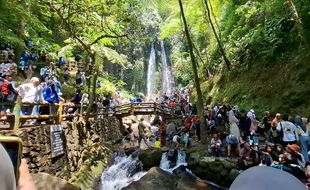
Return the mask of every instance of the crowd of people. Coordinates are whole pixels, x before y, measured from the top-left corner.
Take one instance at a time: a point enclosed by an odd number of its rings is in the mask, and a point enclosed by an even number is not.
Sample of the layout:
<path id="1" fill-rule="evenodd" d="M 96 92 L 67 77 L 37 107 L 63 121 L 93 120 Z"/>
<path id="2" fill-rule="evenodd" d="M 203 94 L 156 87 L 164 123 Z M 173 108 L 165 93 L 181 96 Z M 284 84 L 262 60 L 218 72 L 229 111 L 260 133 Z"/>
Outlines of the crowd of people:
<path id="1" fill-rule="evenodd" d="M 269 111 L 264 112 L 260 121 L 257 117 L 254 109 L 246 110 L 240 110 L 238 106 L 231 106 L 227 103 L 220 105 L 216 105 L 212 108 L 205 107 L 204 111 L 206 126 L 202 125 L 202 119 L 198 115 L 196 106 L 189 103 L 189 89 L 178 90 L 170 96 L 163 96 L 156 99 L 157 103 L 173 108 L 175 114 L 183 116 L 183 120 L 184 126 L 180 128 L 176 127 L 174 123 L 169 123 L 157 115 L 149 126 L 141 119 L 138 126 L 138 135 L 136 138 L 132 130 L 129 131 L 129 137 L 132 147 L 137 139 L 140 148 L 142 140 L 149 146 L 157 148 L 165 147 L 180 148 L 188 148 L 192 140 L 200 141 L 200 131 L 202 127 L 205 127 L 209 134 L 207 138 L 209 139 L 208 148 L 210 154 L 217 157 L 237 158 L 239 168 L 244 169 L 259 165 L 266 165 L 286 171 L 292 174 L 300 179 L 305 178 L 306 167 L 310 168 L 309 155 L 309 134 L 310 126 L 309 119 L 298 115 L 294 117 L 284 114 L 277 113 L 273 116 Z M 152 132 L 151 126 L 156 126 L 158 131 Z"/>
<path id="2" fill-rule="evenodd" d="M 0 117 L 3 117 L 13 115 L 14 104 L 18 96 L 22 99 L 21 115 L 48 115 L 56 113 L 56 107 L 53 105 L 38 105 L 42 103 L 48 103 L 52 104 L 62 102 L 68 105 L 82 104 L 89 105 L 89 94 L 82 94 L 82 88 L 87 85 L 86 82 L 85 72 L 81 72 L 80 69 L 77 69 L 75 82 L 76 92 L 75 96 L 71 99 L 65 100 L 62 96 L 62 85 L 69 85 L 70 71 L 64 58 L 60 56 L 57 61 L 49 56 L 49 54 L 42 50 L 37 50 L 31 40 L 25 40 L 25 48 L 20 55 L 19 63 L 17 66 L 13 61 L 17 56 L 9 45 L 4 50 L 0 50 Z M 68 108 L 65 112 L 72 113 L 80 110 L 77 108 Z M 62 84 L 58 78 L 63 77 L 63 82 Z M 38 70 L 40 73 L 34 73 L 34 69 Z M 40 120 L 34 120 L 30 123 L 38 122 Z M 114 104 L 109 102 L 108 105 L 112 105 Z M 97 87 L 100 84 L 99 81 Z"/>
<path id="3" fill-rule="evenodd" d="M 294 117 L 284 114 L 277 113 L 273 118 L 270 112 L 266 111 L 261 121 L 256 116 L 254 109 L 247 111 L 243 110 L 239 110 L 238 106 L 231 107 L 228 103 L 222 105 L 217 105 L 211 109 L 206 109 L 206 114 L 205 118 L 210 130 L 212 137 L 209 147 L 210 153 L 215 156 L 226 156 L 230 158 L 235 155 L 238 159 L 238 164 L 240 168 L 245 169 L 258 165 L 264 165 L 282 169 L 294 175 L 299 178 L 304 178 L 307 164 L 309 164 L 309 130 L 310 128 L 309 119 L 298 115 Z"/>

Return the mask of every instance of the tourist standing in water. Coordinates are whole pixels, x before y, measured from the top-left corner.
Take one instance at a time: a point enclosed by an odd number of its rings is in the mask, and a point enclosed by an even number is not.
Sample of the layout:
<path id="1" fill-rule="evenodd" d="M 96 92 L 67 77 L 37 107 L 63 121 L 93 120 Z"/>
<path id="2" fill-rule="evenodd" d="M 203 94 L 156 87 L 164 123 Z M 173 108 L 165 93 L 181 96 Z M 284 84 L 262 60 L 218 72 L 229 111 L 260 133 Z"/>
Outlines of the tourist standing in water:
<path id="1" fill-rule="evenodd" d="M 149 145 L 146 138 L 145 133 L 145 129 L 146 127 L 144 123 L 143 124 L 144 118 L 141 118 L 139 123 L 138 125 L 139 137 L 138 141 L 139 145 L 139 149 L 141 146 L 140 147 L 142 139 L 143 139 L 145 143 L 149 148 Z"/>

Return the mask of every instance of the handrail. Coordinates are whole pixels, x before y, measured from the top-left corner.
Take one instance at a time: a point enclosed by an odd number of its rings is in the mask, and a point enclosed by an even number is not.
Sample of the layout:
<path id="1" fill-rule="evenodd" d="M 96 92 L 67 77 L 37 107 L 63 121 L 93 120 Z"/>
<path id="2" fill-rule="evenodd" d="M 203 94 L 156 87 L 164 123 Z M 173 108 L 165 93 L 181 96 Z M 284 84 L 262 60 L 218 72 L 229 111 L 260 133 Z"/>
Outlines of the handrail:
<path id="1" fill-rule="evenodd" d="M 76 117 L 82 117 L 86 116 L 85 109 L 89 106 L 85 104 L 74 104 L 66 103 L 62 102 L 53 104 L 49 103 L 35 103 L 23 102 L 18 97 L 15 103 L 0 102 L 0 105 L 5 106 L 14 106 L 14 116 L 9 116 L 4 118 L 0 118 L 0 121 L 2 121 L 10 123 L 10 128 L 13 128 L 13 130 L 18 130 L 21 126 L 21 128 L 25 128 L 19 123 L 24 123 L 29 120 L 54 120 L 58 124 L 68 119 Z M 122 117 L 125 115 L 137 113 L 140 114 L 144 112 L 146 114 L 161 114 L 173 116 L 174 114 L 174 109 L 170 107 L 154 102 L 146 103 L 129 103 L 115 106 L 112 112 L 109 112 L 110 107 L 98 106 L 95 103 L 93 106 L 93 110 L 90 114 L 90 116 L 95 118 L 99 115 L 112 115 Z M 54 107 L 54 112 L 50 115 L 20 115 L 22 106 L 43 106 Z M 77 113 L 68 113 L 68 108 L 78 108 L 75 110 L 81 110 Z M 2 130 L 7 130 L 6 128 Z"/>

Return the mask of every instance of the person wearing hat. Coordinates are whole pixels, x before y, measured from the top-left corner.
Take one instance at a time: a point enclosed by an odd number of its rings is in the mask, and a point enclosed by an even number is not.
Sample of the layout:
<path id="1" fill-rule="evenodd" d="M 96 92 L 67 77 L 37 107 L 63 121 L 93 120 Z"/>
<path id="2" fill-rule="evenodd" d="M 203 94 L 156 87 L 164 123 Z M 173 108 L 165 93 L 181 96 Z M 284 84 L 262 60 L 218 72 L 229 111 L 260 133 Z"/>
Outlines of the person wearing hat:
<path id="1" fill-rule="evenodd" d="M 301 153 L 300 155 L 300 147 L 296 144 L 288 144 L 286 148 L 286 152 L 284 152 L 283 163 L 283 170 L 288 172 L 300 179 L 304 179 L 305 177 L 304 169 L 305 167 L 305 162 L 303 157 Z"/>
<path id="2" fill-rule="evenodd" d="M 287 153 L 283 156 L 285 156 L 286 161 L 291 164 L 294 164 L 299 165 L 302 170 L 305 168 L 305 161 L 303 156 L 300 152 L 300 148 L 299 145 L 295 144 L 290 144 L 286 146 Z M 290 154 L 287 154 L 288 153 Z"/>

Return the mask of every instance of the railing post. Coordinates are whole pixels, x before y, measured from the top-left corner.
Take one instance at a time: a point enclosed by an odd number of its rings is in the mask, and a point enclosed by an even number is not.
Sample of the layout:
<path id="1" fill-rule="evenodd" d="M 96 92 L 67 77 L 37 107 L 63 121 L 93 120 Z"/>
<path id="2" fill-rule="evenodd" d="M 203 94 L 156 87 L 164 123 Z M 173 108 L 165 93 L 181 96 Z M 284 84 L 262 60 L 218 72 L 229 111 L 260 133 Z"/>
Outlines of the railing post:
<path id="1" fill-rule="evenodd" d="M 131 103 L 130 108 L 130 113 L 134 113 L 134 108 L 133 103 Z"/>
<path id="2" fill-rule="evenodd" d="M 16 131 L 19 129 L 20 121 L 20 114 L 22 101 L 21 97 L 18 96 L 15 102 L 15 104 L 13 112 L 15 117 L 14 118 L 14 126 L 13 130 Z"/>
<path id="3" fill-rule="evenodd" d="M 83 117 L 83 114 L 84 110 L 83 112 L 84 106 L 83 108 L 83 103 L 80 103 L 80 113 L 79 111 L 80 115 L 79 117 L 78 115 L 78 120 L 81 121 L 82 121 Z"/>
<path id="4" fill-rule="evenodd" d="M 94 105 L 93 103 L 94 109 L 93 111 L 94 115 L 94 119 L 97 120 L 98 112 L 98 106 L 96 102 Z"/>
<path id="5" fill-rule="evenodd" d="M 63 102 L 60 102 L 59 104 L 58 111 L 58 115 L 57 124 L 61 124 L 62 123 L 63 115 Z"/>

